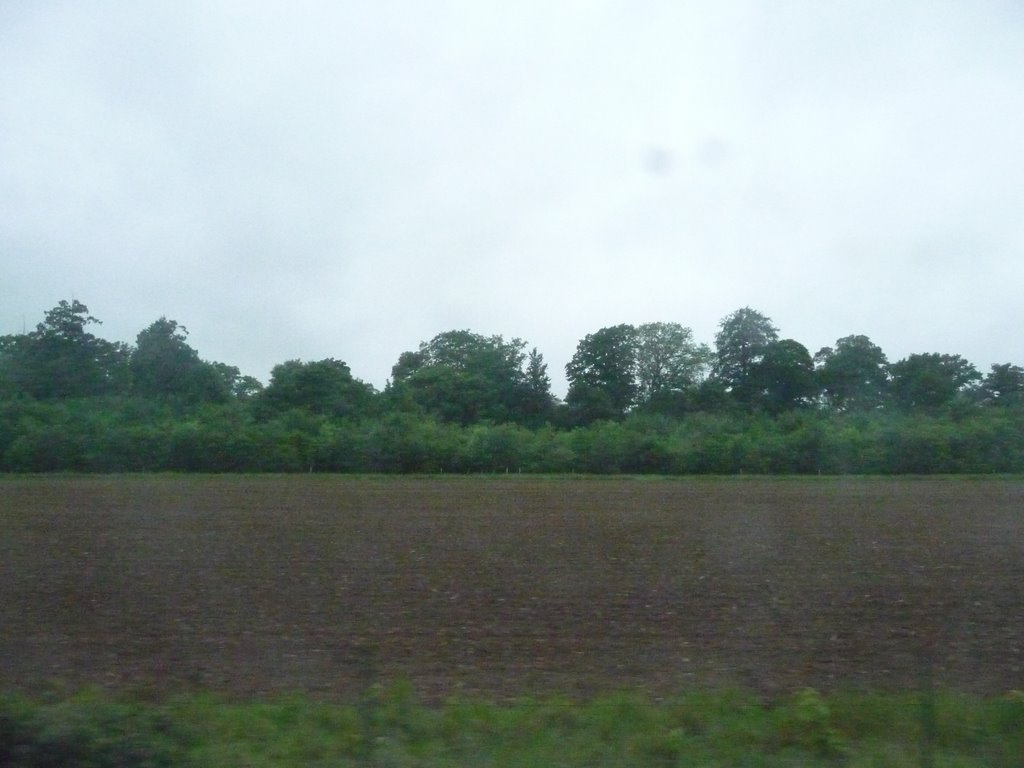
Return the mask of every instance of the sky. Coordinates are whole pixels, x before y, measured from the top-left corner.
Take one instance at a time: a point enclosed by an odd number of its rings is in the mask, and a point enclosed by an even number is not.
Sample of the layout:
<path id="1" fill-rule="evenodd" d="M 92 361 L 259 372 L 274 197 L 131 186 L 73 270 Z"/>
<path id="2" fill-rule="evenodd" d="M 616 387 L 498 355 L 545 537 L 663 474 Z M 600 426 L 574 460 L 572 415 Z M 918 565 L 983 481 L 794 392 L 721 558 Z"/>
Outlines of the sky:
<path id="1" fill-rule="evenodd" d="M 0 335 L 31 330 L 60 299 L 79 299 L 104 323 L 94 333 L 127 344 L 160 316 L 182 323 L 201 358 L 231 364 L 266 383 L 274 365 L 290 360 L 343 359 L 356 377 L 383 389 L 400 354 L 449 329 L 522 339 L 545 355 L 556 396 L 565 393 L 564 368 L 583 336 L 616 323 L 679 322 L 710 346 L 722 318 L 747 305 L 813 352 L 847 335 L 866 334 L 894 361 L 918 352 L 960 354 L 985 373 L 993 363 L 1024 364 L 1024 5 L 1017 0 L 775 1 L 602 0 L 291 2 L 6 0 L 0 4 Z"/>

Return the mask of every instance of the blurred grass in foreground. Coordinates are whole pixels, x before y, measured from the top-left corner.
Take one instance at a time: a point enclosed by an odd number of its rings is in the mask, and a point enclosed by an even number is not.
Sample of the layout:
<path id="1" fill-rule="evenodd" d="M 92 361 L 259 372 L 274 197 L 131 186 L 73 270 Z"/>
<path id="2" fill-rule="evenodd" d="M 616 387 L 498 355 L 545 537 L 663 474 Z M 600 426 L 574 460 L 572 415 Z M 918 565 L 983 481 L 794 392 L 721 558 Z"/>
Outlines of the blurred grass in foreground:
<path id="1" fill-rule="evenodd" d="M 269 767 L 286 766 L 405 766 L 421 768 L 465 766 L 869 766 L 873 768 L 930 765 L 938 766 L 1016 768 L 1024 764 L 1024 694 L 1015 691 L 999 698 L 979 699 L 938 691 L 929 700 L 926 726 L 918 694 L 837 694 L 825 697 L 808 688 L 769 705 L 743 692 L 690 692 L 668 701 L 654 702 L 638 694 L 626 693 L 579 702 L 554 698 L 500 703 L 458 698 L 434 707 L 419 702 L 408 685 L 375 686 L 355 705 L 330 704 L 299 697 L 237 703 L 210 695 L 181 696 L 159 702 L 88 692 L 60 699 L 29 699 L 14 695 L 0 696 L 0 767 L 25 768 L 58 766 L 100 768 L 143 768 L 167 766 Z"/>

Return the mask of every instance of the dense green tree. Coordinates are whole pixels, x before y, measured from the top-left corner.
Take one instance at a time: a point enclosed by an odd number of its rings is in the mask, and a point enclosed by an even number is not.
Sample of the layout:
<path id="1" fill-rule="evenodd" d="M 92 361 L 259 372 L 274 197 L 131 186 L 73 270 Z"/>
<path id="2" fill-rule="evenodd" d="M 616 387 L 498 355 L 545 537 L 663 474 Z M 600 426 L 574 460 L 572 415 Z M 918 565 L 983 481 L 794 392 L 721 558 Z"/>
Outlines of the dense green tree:
<path id="1" fill-rule="evenodd" d="M 512 419 L 513 415 L 507 393 L 500 383 L 489 377 L 481 371 L 457 369 L 438 364 L 424 366 L 407 378 L 396 383 L 389 394 L 394 402 L 398 396 L 405 395 L 417 408 L 443 421 L 466 425 L 484 421 L 504 422 Z"/>
<path id="2" fill-rule="evenodd" d="M 87 306 L 76 300 L 69 302 L 62 299 L 57 306 L 45 313 L 44 321 L 28 334 L 4 337 L 0 345 L 0 363 L 5 369 L 3 376 L 4 386 L 10 393 L 27 395 L 39 399 L 55 399 L 92 396 L 125 392 L 129 386 L 128 347 L 121 343 L 113 343 L 97 337 L 87 330 L 87 326 L 101 322 L 89 314 Z"/>
<path id="3" fill-rule="evenodd" d="M 528 355 L 525 376 L 530 389 L 537 392 L 549 393 L 551 383 L 547 371 L 548 366 L 544 361 L 543 355 L 534 346 Z"/>
<path id="4" fill-rule="evenodd" d="M 957 396 L 982 378 L 974 366 L 960 356 L 934 353 L 911 354 L 888 368 L 892 378 L 891 389 L 896 405 L 905 410 L 929 410 L 950 404 Z"/>
<path id="5" fill-rule="evenodd" d="M 993 364 L 990 371 L 985 377 L 981 384 L 980 390 L 985 402 L 1003 406 L 1024 404 L 1024 368 L 1008 363 L 1003 364 Z"/>
<path id="6" fill-rule="evenodd" d="M 715 337 L 716 357 L 713 373 L 738 402 L 748 404 L 757 398 L 759 387 L 752 379 L 756 367 L 762 360 L 769 346 L 778 339 L 778 330 L 767 316 L 749 307 L 743 307 L 725 317 L 720 323 Z"/>
<path id="7" fill-rule="evenodd" d="M 674 415 L 681 416 L 685 413 L 692 411 L 708 413 L 725 413 L 735 409 L 736 405 L 724 384 L 714 376 L 705 380 L 691 393 L 687 393 L 683 405 L 685 406 L 676 411 Z M 671 415 L 672 411 L 664 411 Z"/>
<path id="8" fill-rule="evenodd" d="M 618 419 L 623 416 L 623 408 L 613 400 L 608 388 L 584 383 L 575 383 L 570 385 L 564 406 L 558 410 L 558 426 L 566 428 L 589 424 L 597 421 Z"/>
<path id="9" fill-rule="evenodd" d="M 429 364 L 429 360 L 427 354 L 421 351 L 407 351 L 400 354 L 398 361 L 392 368 L 392 383 L 396 384 L 400 384 L 404 382 L 417 372 Z"/>
<path id="10" fill-rule="evenodd" d="M 636 380 L 637 346 L 637 330 L 633 325 L 622 324 L 604 328 L 585 337 L 578 343 L 576 351 L 565 369 L 569 385 L 566 402 L 572 412 L 577 413 L 581 422 L 588 422 L 596 419 L 620 417 L 635 404 L 638 393 Z"/>
<path id="11" fill-rule="evenodd" d="M 392 371 L 392 382 L 387 395 L 392 404 L 410 401 L 417 407 L 446 421 L 469 424 L 485 421 L 497 423 L 511 422 L 530 423 L 544 416 L 553 404 L 543 358 L 535 349 L 530 357 L 525 351 L 525 342 L 517 338 L 507 341 L 500 335 L 487 337 L 467 330 L 454 330 L 439 334 L 428 342 L 423 342 L 417 351 L 402 353 Z"/>
<path id="12" fill-rule="evenodd" d="M 0 336 L 0 401 L 12 398 L 22 392 L 19 354 L 23 336 L 13 335 Z"/>
<path id="13" fill-rule="evenodd" d="M 528 354 L 526 362 L 524 385 L 520 403 L 517 409 L 522 417 L 518 421 L 529 426 L 539 426 L 548 422 L 552 419 L 556 402 L 551 392 L 551 382 L 547 370 L 548 366 L 542 355 L 535 346 Z"/>
<path id="14" fill-rule="evenodd" d="M 177 398 L 185 402 L 224 402 L 232 393 L 230 385 L 221 371 L 215 365 L 201 361 L 197 351 L 187 344 L 187 329 L 173 320 L 162 317 L 138 334 L 130 359 L 133 393 L 143 397 Z"/>
<path id="15" fill-rule="evenodd" d="M 231 394 L 238 400 L 250 400 L 262 392 L 263 388 L 262 383 L 254 377 L 242 374 L 238 368 L 224 363 L 213 362 L 209 364 L 220 378 Z"/>
<path id="16" fill-rule="evenodd" d="M 757 390 L 757 403 L 761 405 L 770 413 L 777 413 L 808 405 L 813 401 L 818 391 L 812 358 L 804 346 L 791 338 L 769 343 L 761 358 L 754 366 L 750 375 L 751 387 Z"/>
<path id="17" fill-rule="evenodd" d="M 692 331 L 676 323 L 652 322 L 637 326 L 623 324 L 602 329 L 583 338 L 566 370 L 570 385 L 567 400 L 571 423 L 580 424 L 598 420 L 619 418 L 635 407 L 649 413 L 680 414 L 689 410 L 690 398 L 705 379 L 712 357 L 710 348 L 694 341 Z"/>
<path id="18" fill-rule="evenodd" d="M 0 338 L 0 471 L 346 471 L 425 472 L 503 471 L 853 473 L 1024 472 L 1024 367 L 996 364 L 984 378 L 959 355 L 916 354 L 889 366 L 882 351 L 865 336 L 848 336 L 818 353 L 814 370 L 806 348 L 792 339 L 778 340 L 769 320 L 746 307 L 722 321 L 713 375 L 705 377 L 708 348 L 694 344 L 689 330 L 668 322 L 606 327 L 582 340 L 566 372 L 571 375 L 569 404 L 556 409 L 543 356 L 521 342 L 453 330 L 400 355 L 386 399 L 352 376 L 346 363 L 331 359 L 307 363 L 294 360 L 275 367 L 267 389 L 229 364 L 203 362 L 187 342 L 187 330 L 163 317 L 139 334 L 134 349 L 100 340 L 88 331 L 97 321 L 80 302 L 60 302 L 31 333 Z M 815 401 L 830 408 L 800 408 Z"/>
<path id="19" fill-rule="evenodd" d="M 692 330 L 677 323 L 652 322 L 641 325 L 636 330 L 635 372 L 638 403 L 643 404 L 668 393 L 680 393 L 697 387 L 705 378 L 712 359 L 710 348 L 694 341 Z"/>
<path id="20" fill-rule="evenodd" d="M 485 375 L 496 374 L 512 379 L 521 374 L 523 365 L 526 359 L 525 342 L 517 338 L 507 342 L 499 335 L 487 337 L 467 330 L 451 330 L 437 335 L 428 342 L 422 342 L 417 352 L 407 352 L 400 356 L 399 363 L 393 370 L 394 379 L 399 381 L 403 372 L 398 366 L 405 365 L 410 374 L 425 367 L 438 366 L 457 371 L 481 373 Z"/>
<path id="21" fill-rule="evenodd" d="M 883 404 L 887 395 L 888 385 L 888 361 L 883 351 L 866 336 L 852 335 L 838 339 L 834 348 L 825 347 L 815 355 L 818 381 L 829 406 L 841 411 L 874 409 Z"/>
<path id="22" fill-rule="evenodd" d="M 374 396 L 372 387 L 352 377 L 349 366 L 341 361 L 330 358 L 318 361 L 304 362 L 298 360 L 289 360 L 272 368 L 270 383 L 259 395 L 259 404 L 276 412 L 298 409 L 325 416 L 344 417 L 362 414 L 367 410 Z"/>

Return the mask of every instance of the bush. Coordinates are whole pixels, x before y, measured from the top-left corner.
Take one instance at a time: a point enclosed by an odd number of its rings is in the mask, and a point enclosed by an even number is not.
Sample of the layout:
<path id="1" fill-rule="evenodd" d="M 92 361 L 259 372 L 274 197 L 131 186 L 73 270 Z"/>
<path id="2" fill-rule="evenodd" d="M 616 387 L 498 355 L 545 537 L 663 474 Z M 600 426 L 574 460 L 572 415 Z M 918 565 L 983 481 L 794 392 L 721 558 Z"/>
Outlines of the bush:
<path id="1" fill-rule="evenodd" d="M 0 699 L 0 765 L 18 768 L 159 768 L 180 765 L 186 754 L 190 741 L 185 730 L 176 725 L 158 709 L 106 701 L 87 695 L 66 702 L 48 706 L 34 707 L 17 698 Z"/>
<path id="2" fill-rule="evenodd" d="M 776 749 L 796 748 L 822 758 L 833 758 L 843 755 L 846 750 L 846 742 L 833 724 L 829 704 L 815 689 L 805 688 L 795 694 L 789 702 L 777 710 L 777 722 L 775 728 Z"/>

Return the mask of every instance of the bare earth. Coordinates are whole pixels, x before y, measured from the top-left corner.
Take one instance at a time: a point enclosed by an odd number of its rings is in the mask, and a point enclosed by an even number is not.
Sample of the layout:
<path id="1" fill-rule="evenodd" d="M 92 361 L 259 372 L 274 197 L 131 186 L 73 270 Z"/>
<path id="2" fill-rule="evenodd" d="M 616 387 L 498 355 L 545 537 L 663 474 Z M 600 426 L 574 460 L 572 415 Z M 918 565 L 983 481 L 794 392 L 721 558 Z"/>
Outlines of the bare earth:
<path id="1" fill-rule="evenodd" d="M 337 700 L 352 696 L 374 681 L 405 677 L 427 698 L 463 693 L 498 699 L 529 694 L 587 695 L 627 687 L 664 695 L 695 686 L 743 686 L 770 696 L 800 687 L 914 689 L 931 667 L 935 684 L 987 695 L 1024 687 L 1024 479 L 780 479 L 480 478 L 353 478 L 336 476 L 114 477 L 0 477 L 0 689 L 43 690 L 53 685 L 98 685 L 163 693 L 200 688 L 243 697 L 297 691 Z"/>

